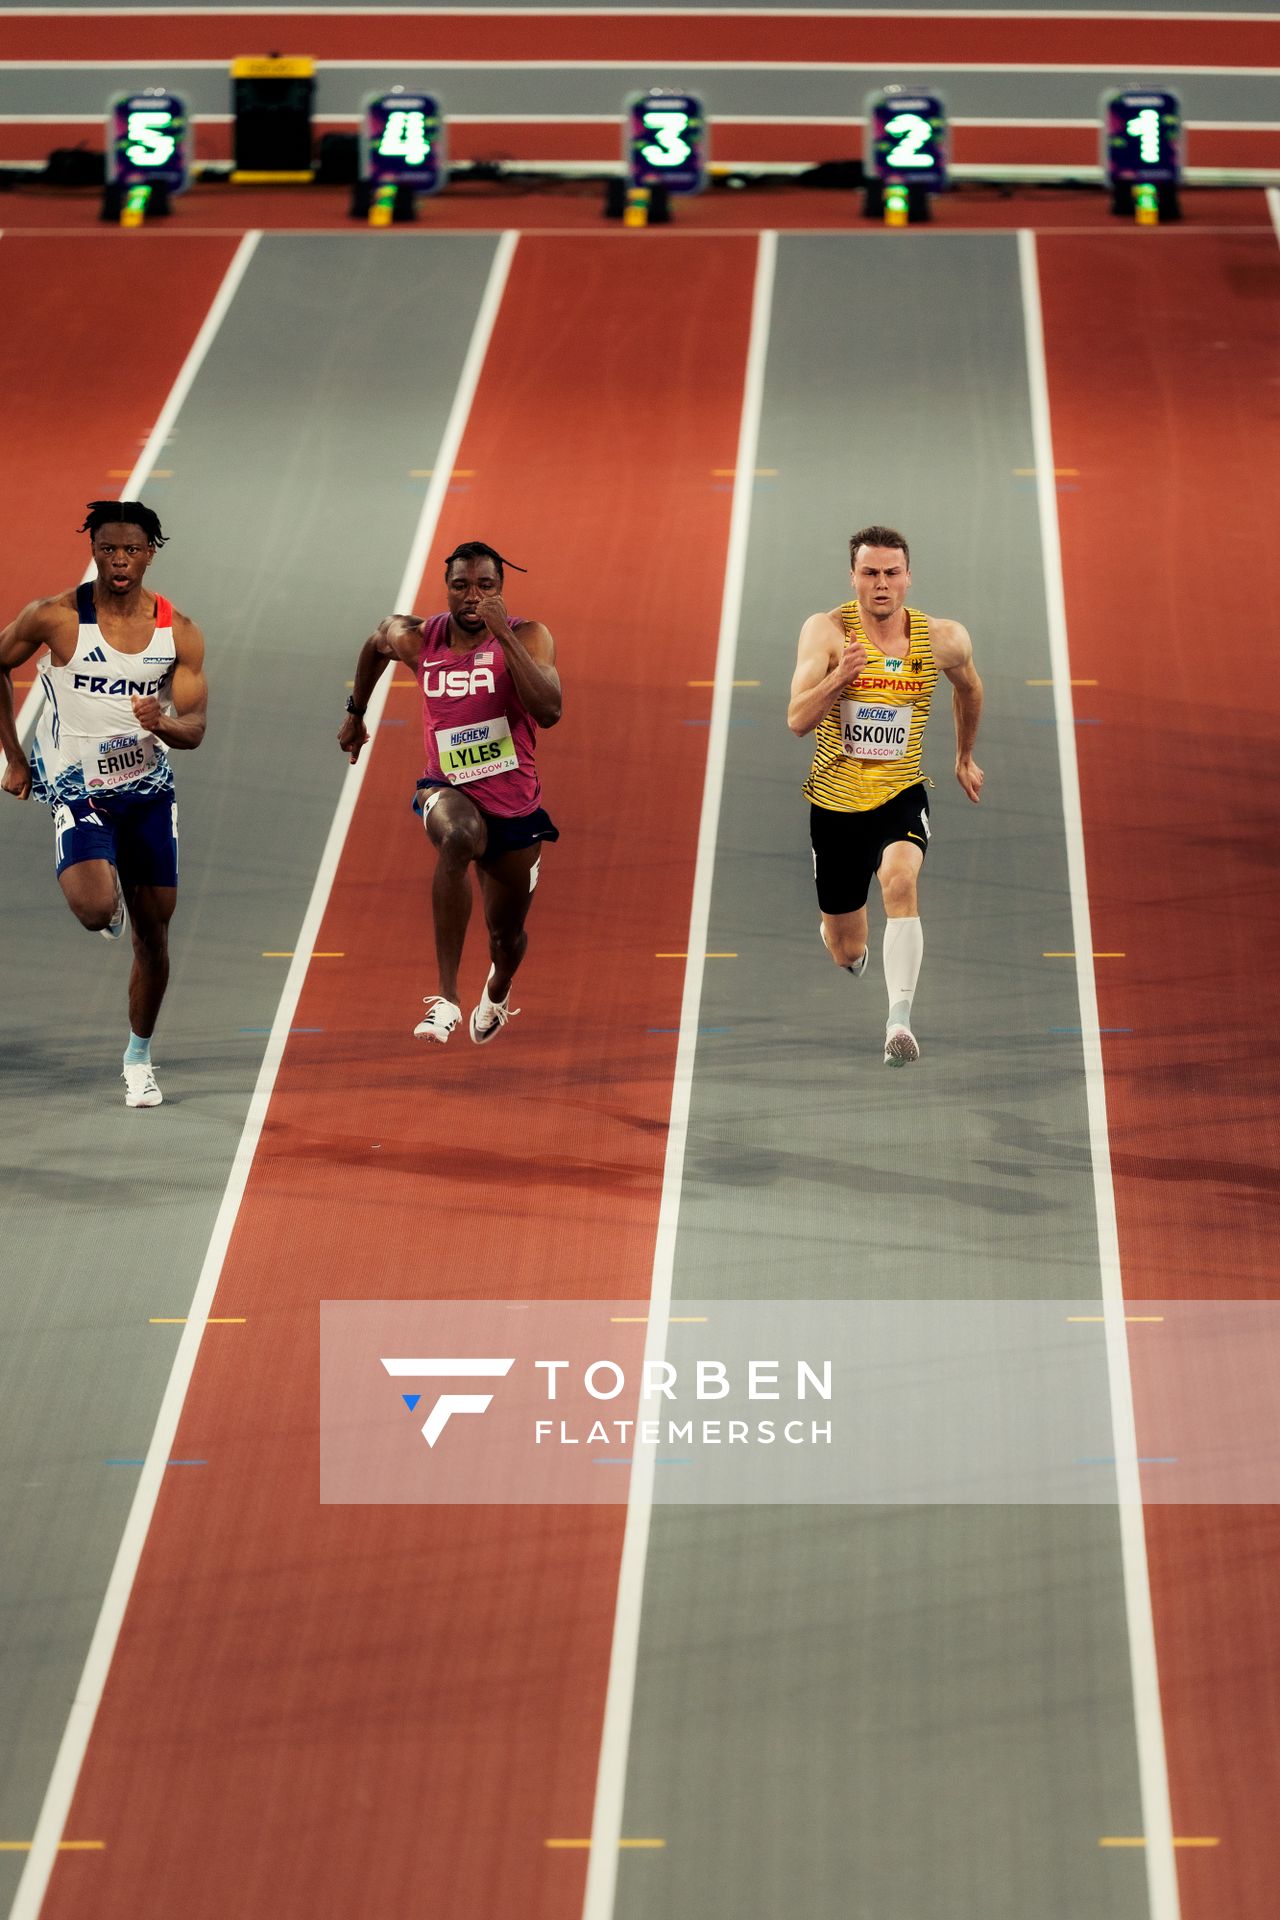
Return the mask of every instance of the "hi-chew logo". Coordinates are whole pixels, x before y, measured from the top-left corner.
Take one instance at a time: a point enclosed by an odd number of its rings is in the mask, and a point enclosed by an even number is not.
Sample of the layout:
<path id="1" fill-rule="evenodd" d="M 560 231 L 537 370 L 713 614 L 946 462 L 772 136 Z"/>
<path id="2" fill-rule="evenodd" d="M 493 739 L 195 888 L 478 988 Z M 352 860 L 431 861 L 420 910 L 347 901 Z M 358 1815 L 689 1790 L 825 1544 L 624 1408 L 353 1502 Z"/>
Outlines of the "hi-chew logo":
<path id="1" fill-rule="evenodd" d="M 381 1363 L 389 1375 L 396 1378 L 426 1379 L 500 1379 L 507 1375 L 514 1364 L 514 1356 L 462 1358 L 442 1357 L 383 1357 Z M 436 1399 L 421 1430 L 428 1445 L 434 1448 L 451 1416 L 456 1413 L 483 1414 L 494 1399 L 492 1393 L 442 1393 Z M 422 1395 L 405 1393 L 402 1397 L 410 1411 L 414 1411 Z"/>

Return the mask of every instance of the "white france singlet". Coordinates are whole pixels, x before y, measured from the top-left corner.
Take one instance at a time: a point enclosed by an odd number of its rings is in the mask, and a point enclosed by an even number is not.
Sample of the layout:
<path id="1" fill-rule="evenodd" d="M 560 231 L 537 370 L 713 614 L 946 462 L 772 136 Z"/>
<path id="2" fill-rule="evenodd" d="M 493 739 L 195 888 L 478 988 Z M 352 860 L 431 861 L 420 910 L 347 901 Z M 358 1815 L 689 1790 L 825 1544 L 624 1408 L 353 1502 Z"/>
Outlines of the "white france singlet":
<path id="1" fill-rule="evenodd" d="M 133 697 L 154 697 L 171 714 L 170 690 L 176 662 L 172 604 L 157 593 L 155 630 L 143 654 L 125 654 L 107 644 L 97 624 L 92 582 L 80 585 L 75 599 L 80 621 L 75 652 L 64 666 L 45 655 L 39 670 L 45 698 L 31 755 L 33 796 L 50 804 L 119 793 L 135 796 L 172 790 L 173 778 L 167 752 L 155 735 L 140 728 L 130 703 Z"/>

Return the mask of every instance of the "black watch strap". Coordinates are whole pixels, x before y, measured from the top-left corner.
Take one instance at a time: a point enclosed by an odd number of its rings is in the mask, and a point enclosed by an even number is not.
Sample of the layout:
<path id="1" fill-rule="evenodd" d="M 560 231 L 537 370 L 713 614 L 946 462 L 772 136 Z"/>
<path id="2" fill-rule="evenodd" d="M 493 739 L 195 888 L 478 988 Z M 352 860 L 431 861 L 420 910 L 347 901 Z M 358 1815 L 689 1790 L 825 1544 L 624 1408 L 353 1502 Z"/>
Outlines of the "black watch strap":
<path id="1" fill-rule="evenodd" d="M 348 714 L 358 717 L 363 717 L 366 711 L 364 707 L 357 706 L 354 702 L 353 696 L 349 694 L 346 703 L 346 710 Z"/>

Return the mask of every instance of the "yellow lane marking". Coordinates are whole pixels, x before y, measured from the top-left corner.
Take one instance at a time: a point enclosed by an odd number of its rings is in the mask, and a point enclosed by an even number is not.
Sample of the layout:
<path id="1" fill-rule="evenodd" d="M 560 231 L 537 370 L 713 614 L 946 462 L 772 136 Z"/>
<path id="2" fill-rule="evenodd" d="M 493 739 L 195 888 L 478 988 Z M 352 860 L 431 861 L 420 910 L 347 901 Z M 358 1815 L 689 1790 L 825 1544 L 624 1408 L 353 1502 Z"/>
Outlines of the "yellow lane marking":
<path id="1" fill-rule="evenodd" d="M 1102 1847 L 1122 1848 L 1144 1848 L 1147 1843 L 1144 1836 L 1105 1836 L 1099 1838 L 1098 1845 Z M 1211 1836 L 1175 1836 L 1172 1843 L 1176 1847 L 1212 1848 L 1220 1845 L 1220 1838 Z"/>
<path id="2" fill-rule="evenodd" d="M 1101 1314 L 1085 1316 L 1066 1316 L 1067 1324 L 1100 1323 L 1105 1320 L 1105 1316 Z M 1127 1323 L 1148 1324 L 1164 1323 L 1164 1316 L 1148 1316 L 1126 1315 L 1125 1319 Z"/>
<path id="3" fill-rule="evenodd" d="M 173 478 L 173 470 L 157 469 L 151 469 L 148 475 L 149 479 Z M 109 478 L 128 479 L 133 469 L 111 469 L 106 471 Z"/>
<path id="4" fill-rule="evenodd" d="M 183 1325 L 188 1323 L 187 1317 L 150 1317 L 149 1324 L 158 1325 Z M 205 1323 L 209 1325 L 230 1324 L 242 1325 L 247 1323 L 246 1317 L 209 1317 Z"/>
<path id="5" fill-rule="evenodd" d="M 1075 686 L 1083 686 L 1096 687 L 1099 683 L 1097 679 L 1081 678 L 1072 678 L 1068 684 Z M 1026 679 L 1025 684 L 1030 687 L 1051 687 L 1056 683 L 1051 679 Z"/>
<path id="6" fill-rule="evenodd" d="M 285 957 L 291 958 L 295 956 L 292 950 L 264 950 L 261 957 L 270 957 L 274 958 Z M 346 957 L 344 952 L 324 951 L 313 951 L 311 959 L 338 957 Z"/>
<path id="7" fill-rule="evenodd" d="M 1049 958 L 1073 958 L 1077 956 L 1074 951 L 1045 951 L 1042 957 Z M 1123 952 L 1110 952 L 1094 951 L 1092 958 L 1122 958 L 1128 956 Z"/>
<path id="8" fill-rule="evenodd" d="M 106 1842 L 99 1840 L 63 1840 L 58 1843 L 58 1851 L 96 1851 L 105 1850 Z M 21 1841 L 12 1841 L 0 1840 L 0 1852 L 29 1852 L 33 1844 L 31 1840 Z"/>
<path id="9" fill-rule="evenodd" d="M 665 1849 L 667 1842 L 660 1838 L 621 1838 L 617 1844 L 623 1849 L 647 1849 L 652 1850 Z M 592 1846 L 591 1838 L 551 1838 L 544 1841 L 544 1846 L 549 1849 L 565 1850 L 570 1849 L 588 1849 Z"/>
<path id="10" fill-rule="evenodd" d="M 735 958 L 740 956 L 735 952 L 708 952 L 703 957 L 707 959 L 722 958 Z M 654 957 L 663 958 L 689 958 L 688 952 L 656 952 Z"/>
<path id="11" fill-rule="evenodd" d="M 714 680 L 699 680 L 687 680 L 686 685 L 691 688 L 713 688 L 716 684 Z M 757 679 L 739 679 L 730 683 L 735 687 L 759 687 L 762 683 Z"/>
<path id="12" fill-rule="evenodd" d="M 722 478 L 735 478 L 737 472 L 737 468 L 711 469 L 713 477 Z M 777 477 L 779 470 L 759 467 L 753 470 L 756 477 Z"/>

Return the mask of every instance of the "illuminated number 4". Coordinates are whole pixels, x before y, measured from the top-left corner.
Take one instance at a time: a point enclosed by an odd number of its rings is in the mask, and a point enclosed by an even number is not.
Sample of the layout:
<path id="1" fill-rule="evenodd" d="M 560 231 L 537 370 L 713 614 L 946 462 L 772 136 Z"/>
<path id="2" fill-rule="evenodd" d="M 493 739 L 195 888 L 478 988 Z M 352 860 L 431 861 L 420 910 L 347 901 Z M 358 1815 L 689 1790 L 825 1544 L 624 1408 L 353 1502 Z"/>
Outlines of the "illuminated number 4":
<path id="1" fill-rule="evenodd" d="M 683 164 L 693 155 L 693 148 L 683 136 L 690 124 L 690 116 L 683 111 L 669 110 L 648 110 L 642 116 L 643 126 L 655 135 L 655 141 L 640 148 L 642 158 L 651 166 L 675 168 Z"/>
<path id="2" fill-rule="evenodd" d="M 894 138 L 897 144 L 885 154 L 884 165 L 894 168 L 911 167 L 930 168 L 933 164 L 933 156 L 929 150 L 933 131 L 930 121 L 915 113 L 900 113 L 885 124 L 885 134 Z"/>
<path id="3" fill-rule="evenodd" d="M 167 109 L 132 110 L 127 117 L 125 155 L 135 166 L 160 167 L 171 159 L 177 149 L 177 141 L 172 132 L 173 114 Z"/>
<path id="4" fill-rule="evenodd" d="M 425 116 L 421 111 L 397 110 L 389 113 L 379 150 L 384 157 L 403 159 L 408 166 L 421 166 L 429 156 L 431 148 L 425 132 Z"/>
<path id="5" fill-rule="evenodd" d="M 1161 155 L 1161 132 L 1159 112 L 1154 106 L 1143 109 L 1127 122 L 1125 131 L 1129 136 L 1138 138 L 1141 163 L 1152 165 L 1159 162 Z"/>

